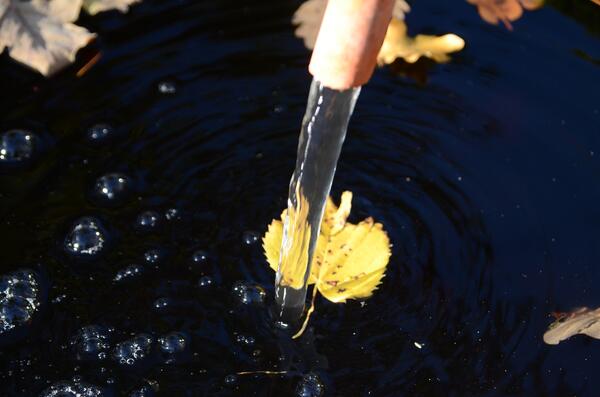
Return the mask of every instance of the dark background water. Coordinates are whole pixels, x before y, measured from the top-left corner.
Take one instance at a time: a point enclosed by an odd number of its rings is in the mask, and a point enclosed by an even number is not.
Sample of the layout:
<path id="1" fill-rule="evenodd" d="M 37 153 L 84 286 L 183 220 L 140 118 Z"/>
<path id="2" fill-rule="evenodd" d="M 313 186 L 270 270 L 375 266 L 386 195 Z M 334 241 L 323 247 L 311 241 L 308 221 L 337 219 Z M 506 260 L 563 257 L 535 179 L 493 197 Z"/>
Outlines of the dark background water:
<path id="1" fill-rule="evenodd" d="M 384 224 L 395 247 L 380 291 L 367 301 L 335 305 L 319 298 L 308 332 L 296 342 L 272 326 L 268 308 L 272 298 L 274 276 L 263 258 L 260 243 L 246 244 L 251 230 L 261 234 L 283 208 L 310 80 L 306 70 L 309 56 L 289 23 L 298 1 L 145 1 L 124 15 L 114 11 L 78 21 L 100 35 L 96 42 L 80 54 L 77 65 L 46 81 L 3 56 L 0 61 L 1 129 L 28 128 L 41 138 L 33 160 L 24 167 L 4 167 L 0 176 L 0 267 L 2 275 L 21 267 L 36 268 L 48 293 L 32 324 L 21 328 L 11 340 L 0 338 L 0 396 L 36 396 L 50 384 L 76 376 L 105 389 L 106 395 L 125 395 L 148 380 L 155 381 L 164 396 L 245 395 L 292 395 L 301 377 L 310 371 L 319 375 L 329 396 L 445 395 L 450 396 L 595 396 L 600 388 L 600 342 L 580 336 L 553 347 L 541 341 L 552 312 L 599 306 L 600 166 L 600 8 L 587 1 L 555 2 L 516 21 L 513 32 L 481 21 L 475 8 L 462 1 L 416 1 L 406 20 L 412 33 L 456 33 L 466 40 L 466 48 L 445 65 L 425 65 L 427 82 L 419 82 L 382 68 L 363 90 L 352 120 L 332 191 L 337 198 L 343 189 L 355 192 L 353 219 L 371 215 Z M 149 357 L 130 367 L 111 359 L 79 360 L 70 343 L 81 327 L 92 324 L 113 328 L 110 347 L 142 331 L 156 337 L 174 330 L 185 333 L 188 346 L 170 364 L 154 345 Z M 108 242 L 100 257 L 91 260 L 76 259 L 64 251 L 64 239 L 73 221 L 80 216 L 96 216 L 107 230 Z M 130 194 L 120 205 L 106 206 L 90 197 L 95 178 L 110 172 L 121 172 L 131 178 Z M 265 304 L 240 304 L 231 290 L 238 279 L 261 284 L 267 291 Z M 161 214 L 159 226 L 147 233 L 135 229 L 136 217 L 147 209 Z M 87 128 L 99 122 L 112 124 L 115 133 L 105 142 L 89 142 Z M 145 268 L 143 274 L 124 284 L 111 281 L 118 270 L 134 262 Z M 102 60 L 80 79 L 75 71 L 98 50 Z M 226 383 L 227 374 L 257 370 L 284 370 L 285 375 L 242 375 Z M 158 265 L 145 263 L 144 252 L 157 248 L 161 254 Z M 194 264 L 191 254 L 199 248 L 208 252 L 208 261 Z M 156 87 L 165 80 L 174 84 L 177 92 L 164 95 Z M 256 338 L 253 346 L 235 341 L 238 334 Z M 158 298 L 168 298 L 168 308 L 155 309 Z M 197 285 L 201 276 L 211 276 L 212 286 Z M 172 207 L 179 215 L 170 221 L 163 216 Z"/>

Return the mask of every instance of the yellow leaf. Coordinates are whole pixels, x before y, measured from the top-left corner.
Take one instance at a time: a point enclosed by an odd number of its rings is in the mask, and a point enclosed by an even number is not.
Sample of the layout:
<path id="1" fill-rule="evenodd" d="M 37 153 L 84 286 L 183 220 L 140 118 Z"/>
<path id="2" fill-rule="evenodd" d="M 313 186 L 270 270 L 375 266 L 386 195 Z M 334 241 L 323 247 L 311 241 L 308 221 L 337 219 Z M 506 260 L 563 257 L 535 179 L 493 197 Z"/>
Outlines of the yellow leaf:
<path id="1" fill-rule="evenodd" d="M 449 53 L 460 51 L 464 48 L 464 40 L 455 34 L 448 34 L 441 36 L 418 35 L 413 38 L 407 36 L 407 28 L 405 23 L 401 20 L 393 18 L 388 28 L 384 42 L 378 56 L 378 65 L 390 64 L 398 58 L 402 58 L 409 63 L 414 63 L 421 57 L 426 57 L 440 63 L 446 62 L 450 60 Z"/>
<path id="2" fill-rule="evenodd" d="M 391 254 L 389 239 L 380 223 L 375 223 L 372 218 L 368 218 L 355 225 L 347 221 L 351 208 L 352 193 L 347 191 L 342 194 L 339 209 L 329 197 L 326 205 L 308 282 L 314 284 L 312 305 L 309 314 L 314 308 L 314 299 L 317 291 L 333 303 L 344 302 L 348 299 L 361 299 L 370 297 L 383 277 Z M 277 271 L 279 263 L 284 223 L 287 210 L 282 213 L 282 221 L 275 220 L 269 225 L 268 230 L 263 239 L 263 246 L 268 263 L 273 270 Z M 302 269 L 288 268 L 289 262 L 282 259 L 282 275 L 284 284 L 296 288 L 302 287 L 295 282 L 303 276 Z M 300 334 L 306 325 L 307 318 Z"/>

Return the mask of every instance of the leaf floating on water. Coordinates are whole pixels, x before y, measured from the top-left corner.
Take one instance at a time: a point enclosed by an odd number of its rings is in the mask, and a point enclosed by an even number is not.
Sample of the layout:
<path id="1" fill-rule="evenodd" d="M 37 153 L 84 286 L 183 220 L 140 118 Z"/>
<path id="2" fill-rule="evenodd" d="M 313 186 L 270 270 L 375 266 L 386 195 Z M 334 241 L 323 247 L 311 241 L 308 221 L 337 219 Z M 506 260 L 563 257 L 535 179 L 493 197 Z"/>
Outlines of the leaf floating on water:
<path id="1" fill-rule="evenodd" d="M 409 63 L 415 63 L 420 57 L 427 57 L 439 63 L 449 62 L 450 58 L 448 54 L 462 50 L 465 44 L 464 40 L 455 34 L 448 34 L 441 36 L 418 35 L 413 38 L 408 36 L 406 24 L 401 20 L 393 18 L 388 28 L 384 42 L 378 56 L 378 65 L 390 64 L 398 58 L 402 58 Z"/>
<path id="2" fill-rule="evenodd" d="M 128 11 L 130 5 L 140 2 L 142 0 L 83 0 L 83 7 L 88 14 L 93 15 L 98 13 L 106 11 L 115 9 L 120 11 L 124 13 Z"/>
<path id="3" fill-rule="evenodd" d="M 78 16 L 81 3 L 77 1 L 57 0 L 46 1 L 38 0 L 27 2 L 12 0 L 0 0 L 0 51 L 7 47 L 12 58 L 48 76 L 74 61 L 76 52 L 96 36 L 84 28 L 69 23 Z"/>
<path id="4" fill-rule="evenodd" d="M 327 300 L 335 303 L 344 302 L 348 299 L 362 299 L 370 297 L 383 278 L 391 254 L 389 238 L 380 223 L 375 223 L 372 218 L 368 218 L 355 225 L 347 221 L 351 208 L 352 193 L 347 191 L 342 194 L 340 206 L 338 208 L 329 197 L 326 205 L 308 282 L 314 285 L 311 307 L 301 330 L 294 337 L 300 336 L 307 324 L 310 314 L 314 309 L 315 298 L 318 290 Z M 282 221 L 275 220 L 269 225 L 268 230 L 263 239 L 263 246 L 268 263 L 273 270 L 277 271 L 283 232 L 283 222 L 287 209 L 282 215 Z M 296 274 L 289 274 L 284 264 L 283 280 L 294 278 Z"/>
<path id="5" fill-rule="evenodd" d="M 583 334 L 596 339 L 600 339 L 600 308 L 594 310 L 584 307 L 569 313 L 556 315 L 557 320 L 549 326 L 543 337 L 545 343 L 553 345 L 559 344 L 560 342 L 578 334 Z"/>
<path id="6" fill-rule="evenodd" d="M 295 12 L 292 19 L 292 23 L 297 26 L 295 33 L 296 37 L 303 39 L 305 47 L 313 50 L 327 4 L 327 0 L 306 0 Z M 405 0 L 396 0 L 394 5 L 393 14 L 395 19 L 403 20 L 406 13 L 410 12 L 410 7 Z"/>
<path id="7" fill-rule="evenodd" d="M 483 20 L 491 24 L 498 24 L 501 20 L 508 30 L 512 30 L 512 26 L 510 22 L 519 19 L 523 13 L 523 9 L 532 10 L 536 9 L 542 6 L 545 0 L 467 0 L 469 3 L 477 6 L 479 14 Z"/>

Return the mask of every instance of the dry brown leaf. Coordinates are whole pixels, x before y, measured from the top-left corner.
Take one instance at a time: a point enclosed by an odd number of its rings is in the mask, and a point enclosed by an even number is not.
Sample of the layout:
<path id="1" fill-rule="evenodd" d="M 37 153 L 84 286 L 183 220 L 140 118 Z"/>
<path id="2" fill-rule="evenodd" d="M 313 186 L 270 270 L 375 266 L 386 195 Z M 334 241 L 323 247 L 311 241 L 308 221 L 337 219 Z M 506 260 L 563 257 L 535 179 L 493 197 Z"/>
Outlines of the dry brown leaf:
<path id="1" fill-rule="evenodd" d="M 0 0 L 0 50 L 8 47 L 10 56 L 14 59 L 48 76 L 73 62 L 77 51 L 88 43 L 95 35 L 84 28 L 75 25 L 69 22 L 76 18 L 81 4 L 76 1 L 59 0 L 23 2 L 15 0 Z"/>
<path id="2" fill-rule="evenodd" d="M 98 13 L 114 9 L 118 10 L 123 13 L 128 11 L 130 5 L 140 2 L 142 0 L 83 0 L 83 7 L 88 14 L 93 15 Z"/>
<path id="3" fill-rule="evenodd" d="M 417 35 L 414 38 L 407 36 L 407 28 L 404 21 L 393 18 L 388 28 L 384 42 L 378 55 L 378 65 L 390 64 L 398 58 L 402 58 L 409 63 L 413 63 L 422 57 L 427 57 L 439 63 L 450 61 L 449 53 L 459 51 L 464 48 L 464 40 L 455 34 L 448 34 L 441 36 Z"/>
<path id="4" fill-rule="evenodd" d="M 543 337 L 545 343 L 555 345 L 566 339 L 578 334 L 583 334 L 596 339 L 600 339 L 600 308 L 594 310 L 584 307 L 570 313 L 557 316 L 558 320 L 551 324 L 549 328 L 545 333 Z"/>
<path id="5" fill-rule="evenodd" d="M 508 29 L 512 30 L 512 26 L 510 22 L 519 19 L 522 15 L 523 9 L 532 10 L 539 8 L 543 5 L 544 0 L 467 0 L 469 3 L 477 6 L 479 14 L 483 20 L 491 24 L 498 24 L 501 20 Z"/>
<path id="6" fill-rule="evenodd" d="M 327 3 L 327 0 L 306 0 L 295 12 L 292 19 L 292 23 L 296 25 L 295 35 L 303 40 L 306 48 L 313 49 L 315 44 L 319 29 L 323 18 Z M 410 7 L 405 0 L 396 0 L 393 9 L 393 16 L 397 19 L 403 20 L 406 13 L 410 12 Z"/>

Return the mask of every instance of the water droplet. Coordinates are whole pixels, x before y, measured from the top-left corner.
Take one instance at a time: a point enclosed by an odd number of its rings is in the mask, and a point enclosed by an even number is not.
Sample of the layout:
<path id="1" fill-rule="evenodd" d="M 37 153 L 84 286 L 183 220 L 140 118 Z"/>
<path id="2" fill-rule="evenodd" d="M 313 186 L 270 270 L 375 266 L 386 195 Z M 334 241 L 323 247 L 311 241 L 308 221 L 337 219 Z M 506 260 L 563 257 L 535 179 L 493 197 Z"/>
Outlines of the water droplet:
<path id="1" fill-rule="evenodd" d="M 257 243 L 260 239 L 260 234 L 254 231 L 248 231 L 244 232 L 242 237 L 243 241 L 246 245 L 252 245 Z"/>
<path id="2" fill-rule="evenodd" d="M 233 296 L 241 303 L 247 305 L 252 305 L 263 304 L 266 296 L 266 293 L 263 287 L 257 284 L 241 281 L 237 281 L 232 288 Z"/>
<path id="3" fill-rule="evenodd" d="M 0 334 L 6 332 L 29 322 L 34 314 L 38 309 L 40 305 L 39 297 L 40 285 L 36 274 L 30 270 L 26 269 L 16 271 L 0 277 Z"/>
<path id="4" fill-rule="evenodd" d="M 204 276 L 199 279 L 198 284 L 199 287 L 204 288 L 210 287 L 214 282 L 213 279 L 209 276 Z"/>
<path id="5" fill-rule="evenodd" d="M 321 380 L 317 375 L 313 373 L 309 373 L 302 377 L 296 388 L 296 397 L 321 397 L 324 393 L 325 388 Z"/>
<path id="6" fill-rule="evenodd" d="M 109 337 L 109 333 L 106 328 L 96 325 L 92 325 L 81 328 L 70 344 L 76 353 L 77 359 L 81 360 L 101 358 L 101 354 L 106 352 L 110 348 Z"/>
<path id="7" fill-rule="evenodd" d="M 0 163 L 19 163 L 28 160 L 32 157 L 34 151 L 37 138 L 33 133 L 24 130 L 14 129 L 1 134 L 0 135 Z"/>
<path id="8" fill-rule="evenodd" d="M 126 267 L 118 271 L 113 280 L 117 282 L 133 279 L 143 273 L 143 268 L 138 265 L 134 264 Z"/>
<path id="9" fill-rule="evenodd" d="M 175 94 L 177 90 L 177 89 L 174 83 L 170 81 L 163 81 L 158 84 L 158 91 L 163 94 Z"/>
<path id="10" fill-rule="evenodd" d="M 40 397 L 101 397 L 104 395 L 101 390 L 96 386 L 87 384 L 78 380 L 74 380 L 69 382 L 59 382 L 54 384 L 45 390 L 40 395 Z"/>
<path id="11" fill-rule="evenodd" d="M 94 184 L 93 193 L 93 198 L 104 203 L 111 203 L 123 200 L 127 195 L 131 183 L 128 177 L 121 173 L 109 173 L 98 178 Z"/>
<path id="12" fill-rule="evenodd" d="M 186 346 L 186 339 L 185 335 L 179 332 L 172 332 L 159 338 L 158 342 L 160 348 L 164 353 L 173 354 L 182 352 Z"/>
<path id="13" fill-rule="evenodd" d="M 224 383 L 229 386 L 235 385 L 237 383 L 238 379 L 237 375 L 233 374 L 229 374 L 231 375 L 227 375 L 224 379 Z"/>
<path id="14" fill-rule="evenodd" d="M 105 244 L 105 233 L 97 219 L 90 217 L 82 217 L 75 222 L 71 230 L 65 240 L 65 247 L 68 252 L 75 255 L 84 255 L 89 256 L 97 254 L 102 250 Z"/>
<path id="15" fill-rule="evenodd" d="M 100 123 L 94 125 L 88 129 L 87 136 L 89 140 L 94 141 L 101 141 L 113 135 L 114 129 L 109 125 L 104 123 Z"/>
<path id="16" fill-rule="evenodd" d="M 160 216 L 157 212 L 153 211 L 145 211 L 139 215 L 136 222 L 139 227 L 143 229 L 151 229 L 157 226 L 159 222 Z"/>
<path id="17" fill-rule="evenodd" d="M 113 350 L 113 358 L 119 363 L 123 365 L 133 365 L 146 357 L 150 352 L 153 341 L 152 336 L 145 334 L 138 334 L 133 338 L 117 344 Z"/>

